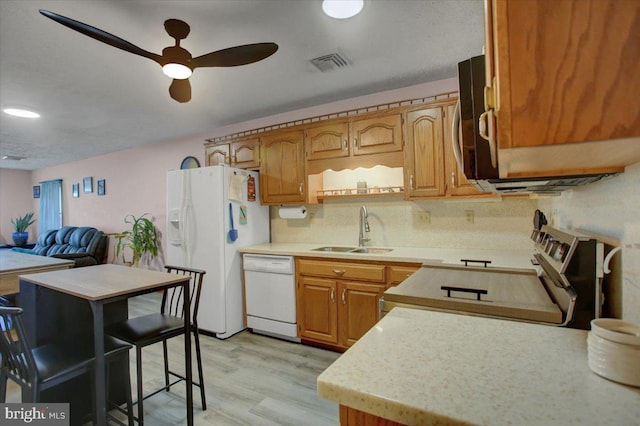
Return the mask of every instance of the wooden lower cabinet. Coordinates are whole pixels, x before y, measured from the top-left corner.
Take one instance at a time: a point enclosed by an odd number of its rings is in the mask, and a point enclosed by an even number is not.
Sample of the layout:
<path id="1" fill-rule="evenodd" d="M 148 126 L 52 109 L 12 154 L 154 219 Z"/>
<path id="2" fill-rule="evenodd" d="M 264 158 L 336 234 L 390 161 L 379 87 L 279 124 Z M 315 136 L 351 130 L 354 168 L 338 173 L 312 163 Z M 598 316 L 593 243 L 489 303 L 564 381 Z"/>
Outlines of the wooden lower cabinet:
<path id="1" fill-rule="evenodd" d="M 419 264 L 410 264 L 406 265 L 394 265 L 388 266 L 387 271 L 388 278 L 387 279 L 388 286 L 396 286 L 402 282 L 409 277 L 422 266 Z"/>
<path id="2" fill-rule="evenodd" d="M 385 265 L 304 259 L 297 259 L 296 266 L 298 275 L 297 282 L 298 320 L 299 336 L 303 341 L 325 344 L 339 350 L 344 350 L 351 346 L 371 328 L 379 319 L 379 300 L 386 288 Z M 326 277 L 332 274 L 337 278 Z"/>
<path id="3" fill-rule="evenodd" d="M 298 324 L 300 337 L 331 344 L 337 344 L 338 340 L 337 314 L 336 293 L 336 281 L 320 278 L 301 276 L 298 280 Z"/>
<path id="4" fill-rule="evenodd" d="M 342 405 L 339 406 L 340 426 L 400 426 L 404 424 L 390 420 L 349 407 Z"/>
<path id="5" fill-rule="evenodd" d="M 339 344 L 344 347 L 350 347 L 378 322 L 379 318 L 379 300 L 385 290 L 385 286 L 367 284 L 355 282 L 338 282 L 338 289 L 340 296 L 338 303 L 338 330 Z"/>

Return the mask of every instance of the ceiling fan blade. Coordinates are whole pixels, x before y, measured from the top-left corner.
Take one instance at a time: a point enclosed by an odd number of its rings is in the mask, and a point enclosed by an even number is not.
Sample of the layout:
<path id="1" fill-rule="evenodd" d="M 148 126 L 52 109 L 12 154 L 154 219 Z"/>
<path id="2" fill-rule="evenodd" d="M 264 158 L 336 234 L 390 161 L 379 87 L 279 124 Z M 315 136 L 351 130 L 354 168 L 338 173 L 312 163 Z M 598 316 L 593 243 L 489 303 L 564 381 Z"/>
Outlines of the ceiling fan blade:
<path id="1" fill-rule="evenodd" d="M 174 79 L 169 89 L 169 92 L 172 98 L 177 101 L 183 103 L 191 101 L 191 87 L 190 83 L 188 79 Z"/>
<path id="2" fill-rule="evenodd" d="M 89 25 L 55 13 L 41 9 L 39 11 L 42 15 L 51 19 L 65 26 L 81 33 L 102 42 L 125 51 L 154 60 L 156 62 L 161 63 L 162 56 L 145 50 L 138 47 L 114 35 Z"/>
<path id="3" fill-rule="evenodd" d="M 256 62 L 264 59 L 275 53 L 278 49 L 278 45 L 274 43 L 257 43 L 233 47 L 209 53 L 192 59 L 191 63 L 194 68 L 199 67 L 230 67 L 244 65 Z"/>

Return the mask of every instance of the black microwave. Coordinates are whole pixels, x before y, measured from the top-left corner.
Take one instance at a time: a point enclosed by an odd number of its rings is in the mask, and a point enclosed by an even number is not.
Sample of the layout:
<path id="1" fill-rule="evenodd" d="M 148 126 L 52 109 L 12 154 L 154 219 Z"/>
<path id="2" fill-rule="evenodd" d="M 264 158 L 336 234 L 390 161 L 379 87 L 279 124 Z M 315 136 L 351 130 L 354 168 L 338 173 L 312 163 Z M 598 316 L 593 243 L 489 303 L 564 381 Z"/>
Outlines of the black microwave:
<path id="1" fill-rule="evenodd" d="M 539 176 L 527 178 L 499 178 L 499 156 L 492 162 L 490 146 L 488 141 L 481 136 L 481 116 L 485 111 L 484 93 L 485 81 L 485 55 L 479 55 L 458 63 L 459 100 L 453 120 L 452 139 L 454 156 L 458 164 L 459 169 L 463 171 L 466 179 L 479 190 L 484 192 L 503 193 L 532 193 L 545 194 L 554 193 L 596 181 L 609 174 L 602 174 L 567 176 Z"/>
<path id="2" fill-rule="evenodd" d="M 458 126 L 459 132 L 453 132 L 459 136 L 458 145 L 453 147 L 459 161 L 459 165 L 470 182 L 477 186 L 477 181 L 488 179 L 497 179 L 499 175 L 497 166 L 492 166 L 489 144 L 480 134 L 480 117 L 484 110 L 485 62 L 484 55 L 473 57 L 458 64 L 459 96 L 459 121 L 453 125 Z"/>

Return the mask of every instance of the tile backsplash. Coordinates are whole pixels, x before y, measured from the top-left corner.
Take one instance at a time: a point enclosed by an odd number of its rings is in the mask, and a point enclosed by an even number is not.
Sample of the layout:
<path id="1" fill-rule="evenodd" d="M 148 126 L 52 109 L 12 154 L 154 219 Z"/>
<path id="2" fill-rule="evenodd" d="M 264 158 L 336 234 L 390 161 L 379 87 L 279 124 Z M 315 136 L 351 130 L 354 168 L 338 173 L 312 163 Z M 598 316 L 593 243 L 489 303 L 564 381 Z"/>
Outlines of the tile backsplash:
<path id="1" fill-rule="evenodd" d="M 561 196 L 548 199 L 540 200 L 539 205 L 548 217 L 552 217 L 556 227 L 579 229 L 615 239 L 622 248 L 622 252 L 614 256 L 621 256 L 622 281 L 618 290 L 622 292 L 622 312 L 615 312 L 616 316 L 640 324 L 640 163 L 625 168 L 624 173 L 589 185 L 564 192 Z"/>
<path id="2" fill-rule="evenodd" d="M 511 250 L 528 249 L 531 245 L 529 239 L 532 227 L 532 217 L 538 203 L 525 197 L 506 198 L 501 201 L 474 201 L 464 200 L 449 201 L 441 200 L 406 202 L 400 193 L 397 198 L 385 198 L 341 199 L 325 200 L 324 204 L 308 206 L 307 218 L 299 220 L 286 220 L 278 217 L 277 207 L 271 207 L 271 242 L 296 242 L 328 244 L 358 244 L 359 207 L 365 205 L 368 211 L 370 228 L 368 245 L 379 246 L 459 248 L 485 248 Z"/>

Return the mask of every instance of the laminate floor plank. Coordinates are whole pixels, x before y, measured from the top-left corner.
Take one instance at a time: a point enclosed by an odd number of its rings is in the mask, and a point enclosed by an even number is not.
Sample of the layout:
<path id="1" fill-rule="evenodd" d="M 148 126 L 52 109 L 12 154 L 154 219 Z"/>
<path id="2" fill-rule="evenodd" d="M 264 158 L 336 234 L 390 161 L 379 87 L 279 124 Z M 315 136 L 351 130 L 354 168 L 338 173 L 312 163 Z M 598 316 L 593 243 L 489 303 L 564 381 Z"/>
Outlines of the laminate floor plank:
<path id="1" fill-rule="evenodd" d="M 207 404 L 207 410 L 202 412 L 199 389 L 193 387 L 194 409 L 194 423 L 199 426 L 334 426 L 339 424 L 338 405 L 318 397 L 316 389 L 316 377 L 339 357 L 339 353 L 294 343 L 244 331 L 224 340 L 200 334 Z M 145 424 L 151 426 L 172 426 L 186 424 L 185 399 L 185 386 L 183 382 L 172 387 L 170 392 L 162 392 L 144 401 Z M 164 386 L 162 350 L 161 343 L 143 349 L 143 376 L 145 393 Z M 159 308 L 161 293 L 155 293 L 129 299 L 130 317 L 156 312 Z M 173 371 L 184 374 L 184 342 L 181 336 L 168 341 L 170 365 Z M 20 388 L 10 380 L 7 391 L 7 402 L 21 402 Z M 136 395 L 135 351 L 130 353 L 132 389 L 135 400 Z M 194 380 L 197 380 L 195 345 L 192 340 Z M 127 416 L 113 412 L 120 419 L 125 421 Z"/>

